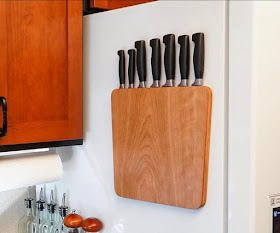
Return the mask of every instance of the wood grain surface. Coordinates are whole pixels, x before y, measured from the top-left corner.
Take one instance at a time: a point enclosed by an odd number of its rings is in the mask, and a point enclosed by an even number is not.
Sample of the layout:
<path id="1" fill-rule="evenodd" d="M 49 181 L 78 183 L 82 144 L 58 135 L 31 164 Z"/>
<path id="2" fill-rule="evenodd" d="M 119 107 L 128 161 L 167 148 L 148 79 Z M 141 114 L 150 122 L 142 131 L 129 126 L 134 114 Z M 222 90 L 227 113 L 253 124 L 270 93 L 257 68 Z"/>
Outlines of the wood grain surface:
<path id="1" fill-rule="evenodd" d="M 212 93 L 209 87 L 175 87 L 169 88 L 125 89 L 112 91 L 112 115 L 113 137 L 114 167 L 115 190 L 117 194 L 122 197 L 169 205 L 192 209 L 201 208 L 206 202 L 210 133 L 211 117 Z"/>
<path id="2" fill-rule="evenodd" d="M 109 10 L 121 8 L 131 6 L 145 3 L 155 1 L 157 0 L 90 0 L 90 7 L 92 8 L 96 8 L 107 9 Z"/>
<path id="3" fill-rule="evenodd" d="M 83 138 L 82 131 L 82 54 L 82 1 L 78 0 L 42 1 L 16 0 L 0 1 L 0 55 L 0 96 L 4 96 L 7 100 L 8 108 L 8 129 L 7 136 L 0 139 L 0 145 L 6 145 L 79 139 Z"/>

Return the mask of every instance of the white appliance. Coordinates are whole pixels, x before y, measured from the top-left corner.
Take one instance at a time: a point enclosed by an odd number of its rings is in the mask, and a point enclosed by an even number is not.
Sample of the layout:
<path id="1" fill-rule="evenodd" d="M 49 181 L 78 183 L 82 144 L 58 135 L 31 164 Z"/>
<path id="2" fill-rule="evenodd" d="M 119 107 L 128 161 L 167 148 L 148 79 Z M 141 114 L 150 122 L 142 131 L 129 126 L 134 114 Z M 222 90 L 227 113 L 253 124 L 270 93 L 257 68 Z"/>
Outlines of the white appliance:
<path id="1" fill-rule="evenodd" d="M 63 160 L 64 174 L 60 182 L 45 185 L 49 191 L 54 185 L 60 198 L 65 190 L 69 195 L 69 203 L 80 215 L 98 217 L 103 221 L 105 226 L 103 233 L 174 233 L 272 233 L 273 208 L 269 196 L 280 192 L 280 176 L 279 172 L 280 160 L 279 144 L 280 120 L 280 60 L 278 56 L 280 52 L 280 2 L 203 1 L 159 1 L 153 3 L 145 4 L 97 14 L 84 16 L 84 145 L 57 149 Z M 122 49 L 127 50 L 134 47 L 134 41 L 142 39 L 146 40 L 148 61 L 150 62 L 151 50 L 148 44 L 150 39 L 157 37 L 161 38 L 166 34 L 173 33 L 177 36 L 184 34 L 191 35 L 197 32 L 204 32 L 206 49 L 204 83 L 213 90 L 213 103 L 207 204 L 199 210 L 191 210 L 120 198 L 114 193 L 111 118 L 111 103 L 110 98 L 112 90 L 119 87 L 117 50 Z M 176 78 L 179 83 L 178 53 L 180 47 L 177 46 L 177 63 Z M 148 67 L 148 79 L 150 85 L 152 81 L 150 64 Z M 194 79 L 193 68 L 190 79 Z"/>

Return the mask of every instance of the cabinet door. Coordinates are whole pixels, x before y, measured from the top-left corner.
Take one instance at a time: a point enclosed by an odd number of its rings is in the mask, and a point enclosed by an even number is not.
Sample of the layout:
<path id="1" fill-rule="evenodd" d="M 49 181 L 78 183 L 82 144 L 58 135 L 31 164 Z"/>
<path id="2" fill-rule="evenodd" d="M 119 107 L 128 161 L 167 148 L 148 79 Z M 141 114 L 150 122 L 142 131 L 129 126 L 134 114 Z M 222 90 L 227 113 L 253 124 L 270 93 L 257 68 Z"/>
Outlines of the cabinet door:
<path id="1" fill-rule="evenodd" d="M 5 150 L 3 145 L 26 144 L 34 143 L 67 141 L 71 143 L 81 143 L 82 135 L 82 1 L 78 0 L 21 0 L 0 1 L 0 96 L 6 97 L 8 110 L 8 128 L 6 137 L 0 137 L 0 150 Z M 0 124 L 2 124 L 2 115 L 0 111 Z"/>
<path id="2" fill-rule="evenodd" d="M 134 5 L 150 2 L 156 0 L 90 0 L 90 7 L 93 8 L 110 9 L 108 10 L 114 9 L 131 6 Z"/>

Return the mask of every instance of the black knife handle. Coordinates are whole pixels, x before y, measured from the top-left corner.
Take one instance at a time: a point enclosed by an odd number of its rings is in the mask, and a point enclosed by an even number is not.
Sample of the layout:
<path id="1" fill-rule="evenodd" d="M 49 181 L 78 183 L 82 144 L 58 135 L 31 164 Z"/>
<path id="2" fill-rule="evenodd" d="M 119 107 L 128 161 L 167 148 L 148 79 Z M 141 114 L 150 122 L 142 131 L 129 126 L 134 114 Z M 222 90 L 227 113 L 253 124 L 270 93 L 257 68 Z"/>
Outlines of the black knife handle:
<path id="1" fill-rule="evenodd" d="M 179 43 L 181 47 L 180 48 L 179 62 L 181 77 L 182 81 L 184 79 L 188 79 L 190 67 L 190 49 L 189 36 L 187 35 L 182 35 L 178 37 L 178 43 Z"/>
<path id="2" fill-rule="evenodd" d="M 140 82 L 146 81 L 146 47 L 145 42 L 144 40 L 140 40 L 135 42 L 135 47 L 137 50 L 137 69 L 139 77 Z"/>
<path id="3" fill-rule="evenodd" d="M 193 59 L 194 66 L 194 70 L 196 79 L 203 79 L 204 68 L 205 50 L 204 34 L 202 33 L 196 33 L 192 35 L 192 40 L 195 44 Z"/>
<path id="4" fill-rule="evenodd" d="M 124 50 L 120 50 L 118 51 L 119 59 L 119 75 L 120 85 L 125 84 L 125 54 Z"/>
<path id="5" fill-rule="evenodd" d="M 130 49 L 129 51 L 128 49 L 129 59 L 128 75 L 129 79 L 129 84 L 133 84 L 134 82 L 135 74 L 136 58 L 136 53 L 135 49 Z"/>
<path id="6" fill-rule="evenodd" d="M 168 34 L 163 37 L 163 41 L 165 45 L 164 63 L 165 67 L 166 76 L 167 80 L 174 80 L 175 78 L 175 57 L 176 53 L 175 48 L 175 35 L 173 34 Z"/>
<path id="7" fill-rule="evenodd" d="M 150 45 L 152 48 L 152 56 L 151 61 L 152 69 L 153 79 L 154 81 L 159 80 L 160 80 L 161 74 L 161 46 L 159 37 L 154 39 L 150 40 Z"/>

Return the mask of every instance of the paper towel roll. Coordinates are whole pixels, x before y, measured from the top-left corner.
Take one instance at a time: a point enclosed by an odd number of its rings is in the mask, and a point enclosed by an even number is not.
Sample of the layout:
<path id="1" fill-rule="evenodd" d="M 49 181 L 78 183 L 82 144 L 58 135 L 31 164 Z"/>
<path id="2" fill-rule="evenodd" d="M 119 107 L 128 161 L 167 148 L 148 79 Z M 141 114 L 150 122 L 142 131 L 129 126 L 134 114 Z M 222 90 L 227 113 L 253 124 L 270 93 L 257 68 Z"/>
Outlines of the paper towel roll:
<path id="1" fill-rule="evenodd" d="M 18 155 L 0 156 L 0 192 L 12 189 L 29 186 L 56 181 L 61 179 L 63 170 L 61 160 L 59 156 L 56 152 L 50 151 L 46 151 L 48 152 L 32 153 Z"/>

